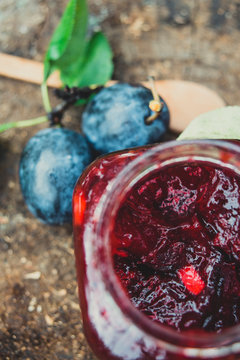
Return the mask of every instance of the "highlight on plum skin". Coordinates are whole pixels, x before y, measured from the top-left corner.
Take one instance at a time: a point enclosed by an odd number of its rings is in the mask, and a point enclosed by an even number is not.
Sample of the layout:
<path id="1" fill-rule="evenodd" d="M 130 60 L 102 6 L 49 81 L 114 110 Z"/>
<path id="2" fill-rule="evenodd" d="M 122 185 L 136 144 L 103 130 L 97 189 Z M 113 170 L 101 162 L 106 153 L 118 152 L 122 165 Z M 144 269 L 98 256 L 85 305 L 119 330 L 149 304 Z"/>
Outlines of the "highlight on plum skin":
<path id="1" fill-rule="evenodd" d="M 155 322 L 169 326 L 179 331 L 201 329 L 211 332 L 220 332 L 224 329 L 240 322 L 240 259 L 238 249 L 238 242 L 240 227 L 240 178 L 230 169 L 215 168 L 208 164 L 202 163 L 201 165 L 191 164 L 168 168 L 161 172 L 153 174 L 136 184 L 123 199 L 115 218 L 111 238 L 111 243 L 114 269 L 122 287 L 126 292 L 134 306 Z"/>

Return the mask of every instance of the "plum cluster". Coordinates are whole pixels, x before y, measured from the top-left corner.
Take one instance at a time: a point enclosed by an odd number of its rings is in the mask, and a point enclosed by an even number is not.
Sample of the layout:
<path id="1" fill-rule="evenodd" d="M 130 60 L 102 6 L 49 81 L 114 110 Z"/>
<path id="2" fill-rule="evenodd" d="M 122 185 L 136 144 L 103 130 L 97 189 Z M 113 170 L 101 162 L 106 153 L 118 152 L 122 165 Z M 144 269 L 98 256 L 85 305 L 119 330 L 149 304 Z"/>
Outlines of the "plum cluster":
<path id="1" fill-rule="evenodd" d="M 62 128 L 50 128 L 42 130 L 30 139 L 23 151 L 20 162 L 19 175 L 22 193 L 28 207 L 32 214 L 42 221 L 49 224 L 60 224 L 72 222 L 72 195 L 75 184 L 84 169 L 94 158 L 93 153 L 96 155 L 157 142 L 162 138 L 169 126 L 169 111 L 165 102 L 161 98 L 161 110 L 149 125 L 146 120 L 154 116 L 154 111 L 150 109 L 149 103 L 153 98 L 152 92 L 141 85 L 132 85 L 125 83 L 119 83 L 110 87 L 102 89 L 87 105 L 82 117 L 82 134 Z"/>

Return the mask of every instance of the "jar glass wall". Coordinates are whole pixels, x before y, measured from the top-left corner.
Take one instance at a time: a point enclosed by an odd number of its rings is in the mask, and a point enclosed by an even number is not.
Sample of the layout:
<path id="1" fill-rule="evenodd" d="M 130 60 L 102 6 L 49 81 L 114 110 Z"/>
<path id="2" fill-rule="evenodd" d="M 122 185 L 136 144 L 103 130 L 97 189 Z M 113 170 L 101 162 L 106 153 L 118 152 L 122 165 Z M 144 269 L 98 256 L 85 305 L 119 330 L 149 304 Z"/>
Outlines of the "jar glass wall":
<path id="1" fill-rule="evenodd" d="M 223 141 L 201 140 L 200 141 L 170 142 L 150 148 L 141 148 L 108 155 L 95 161 L 85 172 L 79 180 L 75 189 L 73 201 L 75 250 L 78 279 L 80 301 L 85 332 L 91 347 L 100 359 L 219 359 L 238 359 L 240 352 L 240 329 L 239 325 L 228 328 L 218 333 L 213 333 L 193 331 L 186 333 L 177 331 L 169 327 L 152 321 L 135 307 L 130 300 L 128 295 L 121 285 L 114 269 L 111 246 L 111 234 L 114 226 L 115 218 L 121 203 L 134 186 L 152 173 L 183 164 L 207 164 L 211 166 L 232 171 L 239 177 L 240 173 L 240 148 L 238 144 Z"/>

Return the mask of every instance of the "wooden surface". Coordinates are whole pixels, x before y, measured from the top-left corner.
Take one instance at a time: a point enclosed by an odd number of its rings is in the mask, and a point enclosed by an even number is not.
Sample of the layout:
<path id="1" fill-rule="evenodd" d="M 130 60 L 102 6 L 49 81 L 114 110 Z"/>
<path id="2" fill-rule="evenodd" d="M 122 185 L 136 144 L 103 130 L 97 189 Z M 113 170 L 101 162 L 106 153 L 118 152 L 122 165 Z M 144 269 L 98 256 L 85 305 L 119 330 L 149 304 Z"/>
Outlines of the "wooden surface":
<path id="1" fill-rule="evenodd" d="M 21 194 L 18 179 L 18 167 L 21 151 L 29 138 L 45 125 L 41 125 L 31 128 L 12 130 L 0 135 L 0 319 L 0 360 L 94 360 L 93 355 L 87 344 L 83 333 L 76 289 L 76 284 L 72 232 L 71 226 L 65 227 L 52 227 L 41 224 L 29 213 Z M 216 92 L 230 105 L 240 105 L 239 88 L 240 79 L 238 46 L 240 35 L 240 12 L 238 0 L 185 0 L 136 0 L 132 2 L 128 0 L 89 0 L 89 7 L 91 14 L 91 27 L 103 29 L 113 47 L 115 68 L 114 80 L 143 82 L 151 75 L 160 80 L 170 79 L 196 82 Z M 0 0 L 0 52 L 34 60 L 42 63 L 50 36 L 68 0 L 51 1 L 43 0 L 20 0 L 16 1 Z M 44 114 L 39 86 L 0 77 L 0 122 L 21 120 L 36 117 Z M 80 130 L 80 113 L 74 108 L 64 118 L 65 126 Z M 51 103 L 56 105 L 57 101 L 50 90 Z M 169 133 L 168 137 L 173 139 L 176 134 Z M 194 100 L 189 95 L 189 106 Z"/>

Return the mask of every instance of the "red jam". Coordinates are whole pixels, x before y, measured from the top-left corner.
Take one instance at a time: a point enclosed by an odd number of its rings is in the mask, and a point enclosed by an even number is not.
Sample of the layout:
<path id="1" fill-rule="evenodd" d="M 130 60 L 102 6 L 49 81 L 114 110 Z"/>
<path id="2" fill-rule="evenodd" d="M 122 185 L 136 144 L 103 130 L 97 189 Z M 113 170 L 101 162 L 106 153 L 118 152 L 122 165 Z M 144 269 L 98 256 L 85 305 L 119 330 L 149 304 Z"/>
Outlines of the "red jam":
<path id="1" fill-rule="evenodd" d="M 180 166 L 168 168 L 144 179 L 133 188 L 123 201 L 118 211 L 112 236 L 112 249 L 114 260 L 114 266 L 122 284 L 135 307 L 153 320 L 172 327 L 180 331 L 199 328 L 205 330 L 218 332 L 227 327 L 232 326 L 240 322 L 240 208 L 240 177 L 231 171 L 212 167 L 205 164 L 199 166 Z"/>
<path id="2" fill-rule="evenodd" d="M 109 233 L 111 262 L 106 259 L 104 240 L 104 217 L 100 220 L 106 189 L 114 198 L 111 188 L 122 169 L 147 150 L 147 147 L 110 154 L 98 159 L 86 170 L 77 183 L 73 198 L 74 232 L 76 261 L 80 302 L 85 333 L 90 345 L 100 360 L 171 360 L 194 359 L 240 359 L 240 338 L 234 341 L 239 341 L 239 349 L 217 351 L 218 346 L 228 346 L 229 340 L 221 336 L 225 331 L 240 322 L 240 176 L 229 167 L 214 166 L 208 161 L 186 161 L 174 166 L 170 165 L 150 172 L 139 180 L 120 198 L 116 212 L 111 220 L 110 227 L 106 229 Z M 129 314 L 128 305 L 122 295 L 117 299 L 105 270 L 110 266 L 115 275 L 115 281 L 129 303 L 139 315 Z M 155 339 L 152 329 L 146 329 L 146 320 L 160 329 Z M 219 343 L 214 337 L 212 346 L 207 340 L 218 333 Z M 211 346 L 210 355 L 204 350 Z M 182 339 L 182 334 L 188 334 Z M 232 155 L 227 159 L 231 161 Z"/>

